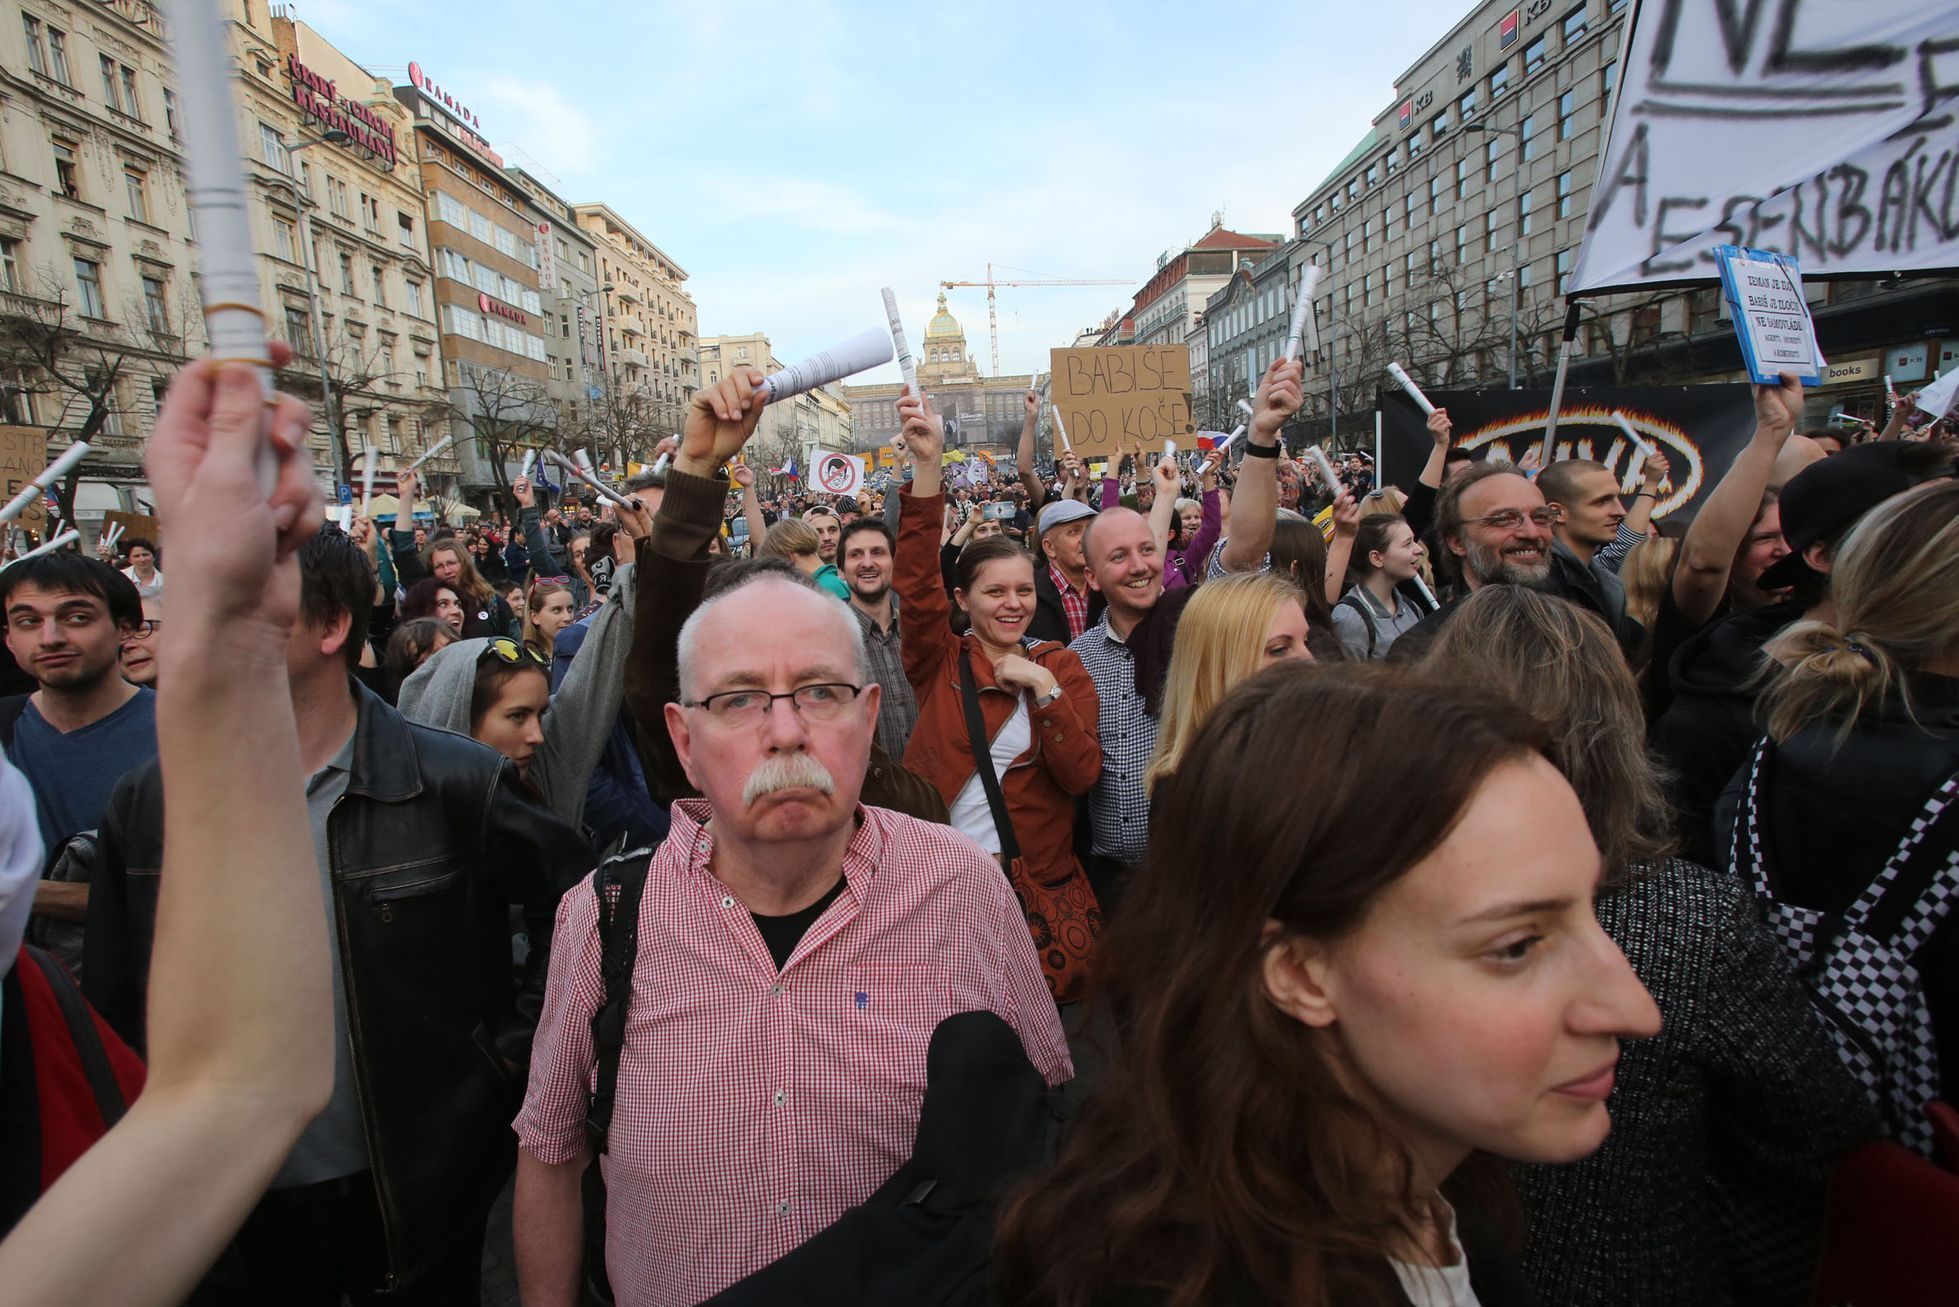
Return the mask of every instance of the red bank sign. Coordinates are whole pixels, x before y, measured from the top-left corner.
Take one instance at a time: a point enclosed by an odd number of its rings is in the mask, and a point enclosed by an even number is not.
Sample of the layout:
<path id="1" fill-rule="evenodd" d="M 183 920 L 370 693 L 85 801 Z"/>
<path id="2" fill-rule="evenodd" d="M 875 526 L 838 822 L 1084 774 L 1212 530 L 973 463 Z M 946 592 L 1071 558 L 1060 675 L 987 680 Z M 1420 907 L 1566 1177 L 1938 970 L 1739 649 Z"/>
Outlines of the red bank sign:
<path id="1" fill-rule="evenodd" d="M 322 77 L 300 62 L 295 55 L 288 54 L 287 70 L 295 103 L 305 116 L 328 128 L 345 132 L 352 141 L 392 169 L 397 159 L 397 148 L 392 125 L 364 104 L 339 94 L 334 80 Z"/>

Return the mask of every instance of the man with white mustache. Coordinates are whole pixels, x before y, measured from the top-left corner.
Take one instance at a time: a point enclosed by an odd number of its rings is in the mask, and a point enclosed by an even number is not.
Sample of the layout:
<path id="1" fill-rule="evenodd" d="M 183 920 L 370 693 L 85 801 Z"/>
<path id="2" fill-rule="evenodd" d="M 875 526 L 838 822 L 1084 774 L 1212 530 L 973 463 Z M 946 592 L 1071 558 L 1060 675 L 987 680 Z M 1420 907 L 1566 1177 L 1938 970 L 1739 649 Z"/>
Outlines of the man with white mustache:
<path id="1" fill-rule="evenodd" d="M 800 578 L 762 569 L 705 598 L 678 633 L 678 701 L 665 704 L 665 724 L 688 780 L 704 797 L 675 802 L 670 833 L 653 856 L 640 896 L 629 1008 L 603 1167 L 607 1191 L 606 1272 L 618 1304 L 695 1304 L 790 1251 L 871 1195 L 910 1154 L 926 1083 L 926 1052 L 935 1027 L 955 1012 L 993 1011 L 1016 1031 L 1031 1064 L 1050 1085 L 1073 1076 L 1068 1049 L 1021 910 L 998 864 L 956 831 L 859 802 L 881 703 L 856 615 Z M 526 1304 L 567 1307 L 578 1301 L 582 1250 L 580 1178 L 591 1157 L 585 1125 L 595 1066 L 592 1020 L 604 997 L 596 892 L 589 880 L 564 897 L 525 1106 L 516 1123 L 520 1146 L 515 1219 L 519 1286 Z M 695 396 L 685 448 L 738 448 L 760 413 L 759 375 L 742 372 Z"/>

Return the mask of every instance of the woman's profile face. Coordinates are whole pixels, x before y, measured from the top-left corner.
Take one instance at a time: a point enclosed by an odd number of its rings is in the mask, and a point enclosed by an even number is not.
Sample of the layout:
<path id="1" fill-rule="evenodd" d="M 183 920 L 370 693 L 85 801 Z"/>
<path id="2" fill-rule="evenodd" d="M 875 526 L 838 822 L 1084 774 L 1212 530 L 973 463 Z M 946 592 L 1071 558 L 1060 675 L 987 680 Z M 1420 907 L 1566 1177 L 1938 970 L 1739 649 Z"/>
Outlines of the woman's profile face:
<path id="1" fill-rule="evenodd" d="M 1417 574 L 1424 550 L 1411 527 L 1403 522 L 1392 527 L 1386 549 L 1377 553 L 1380 568 L 1389 579 L 1398 584 Z"/>
<path id="2" fill-rule="evenodd" d="M 1503 764 L 1483 781 L 1446 841 L 1376 897 L 1359 926 L 1331 944 L 1301 943 L 1298 967 L 1267 963 L 1268 988 L 1281 1007 L 1336 1039 L 1341 1058 L 1392 1133 L 1408 1147 L 1427 1176 L 1438 1181 L 1473 1149 L 1527 1162 L 1565 1163 L 1588 1155 L 1603 1142 L 1610 1125 L 1607 1107 L 1621 1040 L 1649 1037 L 1660 1029 L 1658 1009 L 1592 911 L 1602 862 L 1575 794 L 1550 763 L 1536 758 Z M 1288 990 L 1286 976 L 1312 978 L 1305 990 Z"/>
<path id="3" fill-rule="evenodd" d="M 543 741 L 542 719 L 549 703 L 549 680 L 540 669 L 526 671 L 504 681 L 496 700 L 480 714 L 474 738 L 512 760 L 521 776 L 527 773 L 536 749 Z"/>

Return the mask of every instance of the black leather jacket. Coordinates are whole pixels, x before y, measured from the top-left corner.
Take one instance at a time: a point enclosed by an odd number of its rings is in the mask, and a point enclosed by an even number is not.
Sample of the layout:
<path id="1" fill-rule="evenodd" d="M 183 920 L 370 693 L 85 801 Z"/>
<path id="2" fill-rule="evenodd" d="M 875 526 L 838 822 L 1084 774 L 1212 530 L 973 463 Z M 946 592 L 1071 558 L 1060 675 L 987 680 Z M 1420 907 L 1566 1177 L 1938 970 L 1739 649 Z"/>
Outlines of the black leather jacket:
<path id="1" fill-rule="evenodd" d="M 327 820 L 334 895 L 331 911 L 343 962 L 344 996 L 368 1156 L 379 1196 L 393 1283 L 402 1283 L 475 1229 L 514 1165 L 513 1117 L 521 1101 L 524 1066 L 541 1008 L 555 908 L 560 895 L 591 868 L 585 842 L 524 789 L 511 763 L 467 737 L 409 722 L 372 693 L 356 686 L 358 716 L 348 788 Z M 87 995 L 118 1032 L 140 1049 L 162 853 L 162 778 L 155 762 L 125 778 L 111 799 L 89 901 Z M 508 906 L 521 903 L 531 945 L 521 986 L 512 973 Z"/>

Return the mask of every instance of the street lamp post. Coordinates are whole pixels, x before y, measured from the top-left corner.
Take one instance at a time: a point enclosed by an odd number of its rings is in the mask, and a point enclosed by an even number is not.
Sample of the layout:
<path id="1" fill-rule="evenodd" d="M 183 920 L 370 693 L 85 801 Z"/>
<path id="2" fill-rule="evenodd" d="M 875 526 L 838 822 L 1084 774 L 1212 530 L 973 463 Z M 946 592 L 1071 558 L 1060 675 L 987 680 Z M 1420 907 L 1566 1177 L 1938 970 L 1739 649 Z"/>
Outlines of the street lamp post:
<path id="1" fill-rule="evenodd" d="M 1515 390 L 1517 386 L 1518 332 L 1520 277 L 1518 265 L 1513 257 L 1513 267 L 1506 275 L 1510 284 L 1508 363 L 1508 389 Z M 1519 129 L 1480 124 L 1465 124 L 1463 133 L 1490 133 L 1514 136 L 1522 146 L 1526 139 Z M 1523 238 L 1521 231 L 1517 234 L 1520 242 Z M 1522 167 L 1523 160 L 1519 158 L 1518 168 Z"/>
<path id="2" fill-rule="evenodd" d="M 1328 329 L 1329 447 L 1337 448 L 1337 420 L 1339 404 L 1337 390 L 1338 363 L 1337 358 L 1337 307 L 1339 297 L 1331 285 L 1332 258 L 1334 247 L 1332 241 L 1305 241 L 1305 246 L 1325 249 L 1329 306 Z"/>
<path id="3" fill-rule="evenodd" d="M 322 406 L 329 430 L 329 444 L 336 486 L 343 475 L 351 478 L 351 468 L 329 372 L 316 266 L 307 207 L 311 202 L 302 189 L 291 163 L 291 156 L 319 144 L 343 144 L 352 138 L 340 129 L 328 129 L 320 138 L 301 140 L 286 148 L 289 169 L 282 174 L 285 184 L 292 190 L 298 222 L 298 235 L 302 245 L 302 262 L 307 284 L 310 331 L 322 388 Z"/>

